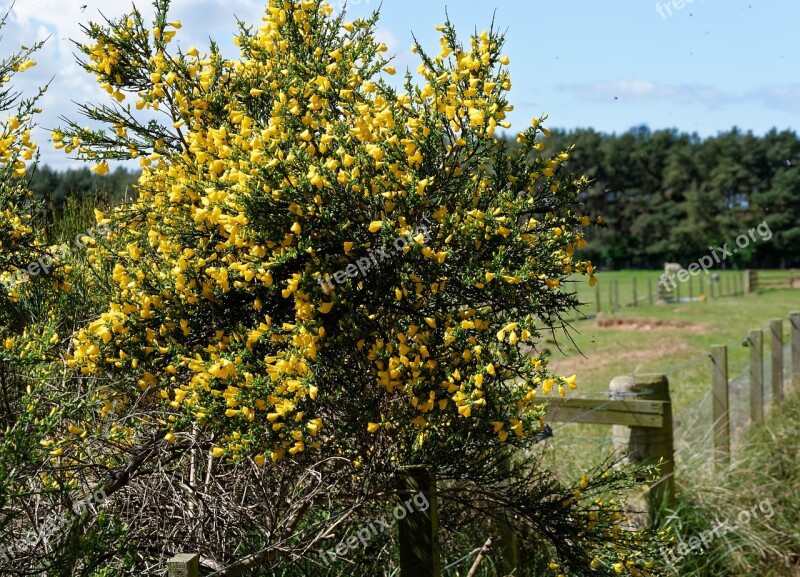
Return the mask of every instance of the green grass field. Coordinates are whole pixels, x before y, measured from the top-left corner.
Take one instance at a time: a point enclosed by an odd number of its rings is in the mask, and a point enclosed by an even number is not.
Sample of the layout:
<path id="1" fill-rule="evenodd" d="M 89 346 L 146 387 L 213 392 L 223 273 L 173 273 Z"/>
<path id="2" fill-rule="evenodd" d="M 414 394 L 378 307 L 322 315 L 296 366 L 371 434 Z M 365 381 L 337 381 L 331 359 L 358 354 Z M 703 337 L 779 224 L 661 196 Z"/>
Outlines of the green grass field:
<path id="1" fill-rule="evenodd" d="M 800 290 L 769 290 L 746 296 L 718 296 L 690 302 L 649 305 L 645 302 L 611 311 L 607 300 L 601 304 L 601 312 L 595 316 L 594 290 L 585 283 L 577 283 L 578 295 L 586 303 L 581 311 L 594 317 L 573 322 L 569 337 L 562 333 L 548 338 L 546 345 L 551 352 L 551 368 L 555 373 L 567 376 L 577 374 L 580 394 L 601 395 L 615 376 L 642 373 L 663 373 L 668 375 L 676 425 L 677 477 L 687 483 L 691 483 L 690 475 L 701 474 L 709 464 L 705 462 L 710 450 L 712 365 L 709 355 L 712 345 L 727 345 L 731 386 L 731 413 L 734 428 L 745 425 L 747 418 L 749 349 L 742 345 L 750 329 L 765 329 L 772 318 L 784 319 L 784 342 L 789 343 L 789 314 L 800 310 Z M 552 441 L 553 466 L 568 474 L 578 474 L 609 453 L 613 447 L 610 427 L 572 424 L 553 424 L 557 434 Z M 654 284 L 661 271 L 599 272 L 598 278 L 601 296 L 617 281 L 619 287 L 620 303 L 632 301 L 634 277 L 640 296 L 647 296 L 647 278 Z M 737 284 L 732 277 L 742 272 L 722 271 L 719 285 L 743 288 L 743 279 Z M 789 272 L 769 272 L 769 278 L 788 278 Z M 770 339 L 767 332 L 764 339 L 765 356 L 769 351 Z M 694 279 L 694 297 L 699 296 L 697 279 Z M 688 283 L 681 287 L 682 296 L 688 294 Z"/>

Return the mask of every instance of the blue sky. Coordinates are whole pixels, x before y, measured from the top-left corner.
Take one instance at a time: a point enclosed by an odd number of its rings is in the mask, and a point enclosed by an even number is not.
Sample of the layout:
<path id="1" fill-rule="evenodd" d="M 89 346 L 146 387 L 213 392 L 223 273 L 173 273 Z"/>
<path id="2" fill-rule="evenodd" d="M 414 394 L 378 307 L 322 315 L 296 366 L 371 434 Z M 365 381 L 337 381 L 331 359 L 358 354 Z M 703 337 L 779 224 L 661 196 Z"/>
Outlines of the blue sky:
<path id="1" fill-rule="evenodd" d="M 444 21 L 446 9 L 464 39 L 472 31 L 488 28 L 494 16 L 496 27 L 507 31 L 507 54 L 511 57 L 513 128 L 524 129 L 534 115 L 550 114 L 549 127 L 591 127 L 608 132 L 620 132 L 641 124 L 657 128 L 675 128 L 708 136 L 735 126 L 760 134 L 772 128 L 800 130 L 800 48 L 795 31 L 800 19 L 800 2 L 793 0 L 674 0 L 656 2 L 652 0 L 449 0 L 383 0 L 378 34 L 396 56 L 397 69 L 415 69 L 418 62 L 410 50 L 412 34 L 433 51 L 439 49 L 435 25 Z M 104 97 L 92 80 L 75 65 L 69 38 L 80 38 L 79 22 L 98 17 L 99 8 L 108 16 L 119 16 L 131 3 L 94 0 L 17 0 L 3 34 L 2 47 L 4 54 L 24 43 L 51 36 L 38 60 L 41 64 L 25 73 L 16 87 L 26 91 L 53 78 L 39 123 L 49 128 L 59 124 L 58 115 L 77 116 L 71 100 L 98 102 Z M 176 38 L 183 45 L 206 45 L 210 36 L 234 53 L 230 40 L 235 29 L 235 15 L 249 22 L 258 23 L 266 3 L 246 0 L 173 0 L 173 14 L 185 24 Z M 37 135 L 44 162 L 62 168 L 71 163 L 62 153 L 53 150 L 46 132 Z M 366 15 L 379 6 L 378 0 L 351 0 L 348 12 L 354 17 Z"/>

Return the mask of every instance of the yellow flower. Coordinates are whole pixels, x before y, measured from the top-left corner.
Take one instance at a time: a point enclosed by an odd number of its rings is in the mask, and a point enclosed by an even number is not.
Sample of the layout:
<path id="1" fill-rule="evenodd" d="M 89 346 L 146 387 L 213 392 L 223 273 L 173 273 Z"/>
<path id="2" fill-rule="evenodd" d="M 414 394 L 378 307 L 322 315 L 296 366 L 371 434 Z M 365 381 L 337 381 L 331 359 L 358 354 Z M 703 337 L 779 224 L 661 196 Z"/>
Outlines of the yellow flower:
<path id="1" fill-rule="evenodd" d="M 368 425 L 368 432 L 373 433 L 377 432 L 379 430 L 381 426 L 379 423 L 369 422 Z"/>
<path id="2" fill-rule="evenodd" d="M 91 168 L 90 171 L 94 172 L 100 176 L 104 175 L 108 173 L 110 169 L 108 164 L 105 160 L 99 164 Z"/>
<path id="3" fill-rule="evenodd" d="M 577 387 L 576 381 L 577 377 L 576 375 L 573 375 L 565 379 L 566 384 L 568 385 L 570 389 L 576 389 Z"/>
<path id="4" fill-rule="evenodd" d="M 374 233 L 381 229 L 383 225 L 383 221 L 372 221 L 369 227 L 369 232 Z"/>
<path id="5" fill-rule="evenodd" d="M 223 449 L 219 447 L 213 447 L 211 451 L 211 455 L 215 458 L 219 458 L 223 456 L 225 453 L 224 449 Z"/>

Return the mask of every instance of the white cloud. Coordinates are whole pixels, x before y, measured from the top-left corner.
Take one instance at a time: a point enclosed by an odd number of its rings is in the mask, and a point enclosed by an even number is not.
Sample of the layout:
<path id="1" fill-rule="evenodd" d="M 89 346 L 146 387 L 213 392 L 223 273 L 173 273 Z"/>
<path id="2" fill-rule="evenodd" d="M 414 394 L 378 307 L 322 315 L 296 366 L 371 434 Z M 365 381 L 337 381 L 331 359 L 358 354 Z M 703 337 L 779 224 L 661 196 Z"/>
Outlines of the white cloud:
<path id="1" fill-rule="evenodd" d="M 766 107 L 784 111 L 797 113 L 800 112 L 800 84 L 791 84 L 789 85 L 774 85 L 762 87 L 747 94 L 748 98 L 759 102 Z"/>
<path id="2" fill-rule="evenodd" d="M 770 109 L 792 112 L 800 112 L 800 84 L 776 84 L 763 86 L 742 94 L 724 92 L 709 86 L 694 84 L 671 84 L 637 79 L 614 80 L 589 83 L 576 83 L 559 85 L 560 89 L 573 94 L 578 100 L 596 102 L 620 100 L 620 101 L 637 102 L 665 101 L 682 104 L 701 104 L 714 108 L 726 105 L 753 102 Z"/>
<path id="3" fill-rule="evenodd" d="M 604 101 L 611 100 L 646 101 L 663 100 L 688 104 L 693 103 L 699 103 L 713 106 L 730 103 L 736 101 L 737 97 L 718 91 L 712 87 L 694 84 L 669 84 L 637 79 L 626 79 L 622 80 L 587 83 L 562 84 L 558 87 L 573 94 L 579 99 L 585 101 Z"/>

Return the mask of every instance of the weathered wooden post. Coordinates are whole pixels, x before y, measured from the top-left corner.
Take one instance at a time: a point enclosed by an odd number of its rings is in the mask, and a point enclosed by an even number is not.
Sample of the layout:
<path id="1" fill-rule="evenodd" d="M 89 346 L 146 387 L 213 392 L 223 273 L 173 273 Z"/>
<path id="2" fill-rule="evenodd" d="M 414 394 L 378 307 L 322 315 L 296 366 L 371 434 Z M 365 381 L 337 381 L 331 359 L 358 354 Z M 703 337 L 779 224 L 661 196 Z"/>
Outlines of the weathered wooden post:
<path id="1" fill-rule="evenodd" d="M 398 496 L 401 502 L 397 508 L 406 512 L 402 518 L 395 514 L 398 521 L 400 560 L 400 577 L 441 577 L 441 562 L 438 535 L 438 501 L 436 493 L 436 479 L 432 470 L 423 466 L 404 467 L 400 472 Z M 413 513 L 408 512 L 410 508 L 404 503 L 414 502 L 414 496 L 423 495 L 428 504 L 427 510 L 416 509 Z"/>
<path id="2" fill-rule="evenodd" d="M 783 328 L 781 319 L 774 319 L 770 322 L 771 344 L 771 368 L 772 408 L 778 408 L 783 402 L 783 336 L 782 332 Z"/>
<path id="3" fill-rule="evenodd" d="M 750 363 L 749 372 L 750 394 L 750 415 L 751 423 L 756 424 L 763 422 L 764 412 L 764 375 L 763 352 L 763 330 L 751 330 L 745 343 L 750 349 Z"/>
<path id="4" fill-rule="evenodd" d="M 714 455 L 715 464 L 719 468 L 727 468 L 730 464 L 730 425 L 727 350 L 727 346 L 712 346 L 713 380 L 713 419 Z"/>
<path id="5" fill-rule="evenodd" d="M 199 577 L 199 562 L 200 556 L 197 554 L 179 554 L 168 560 L 168 577 Z"/>
<path id="6" fill-rule="evenodd" d="M 519 576 L 521 571 L 520 560 L 519 540 L 515 531 L 513 523 L 514 521 L 508 511 L 503 511 L 503 517 L 499 527 L 500 539 L 498 544 L 502 576 Z M 512 473 L 512 452 L 506 449 L 503 456 L 502 466 L 510 478 Z"/>
<path id="7" fill-rule="evenodd" d="M 648 278 L 648 303 L 651 307 L 653 304 L 653 296 L 652 279 Z"/>
<path id="8" fill-rule="evenodd" d="M 633 279 L 633 288 L 632 286 L 633 294 L 633 305 L 634 307 L 638 307 L 638 297 L 637 284 L 637 280 L 635 276 Z"/>
<path id="9" fill-rule="evenodd" d="M 674 504 L 674 452 L 673 429 L 669 383 L 666 375 L 654 374 L 628 375 L 615 377 L 610 384 L 610 395 L 611 399 L 665 401 L 661 427 L 628 425 L 612 425 L 612 434 L 616 451 L 620 454 L 626 455 L 625 461 L 646 464 L 655 464 L 663 460 L 660 470 L 661 476 L 650 488 L 648 498 L 642 504 L 648 509 L 651 517 L 661 503 Z"/>
<path id="10" fill-rule="evenodd" d="M 600 286 L 598 282 L 595 286 L 595 297 L 596 309 L 596 313 L 600 313 L 601 311 L 601 295 Z"/>
<path id="11" fill-rule="evenodd" d="M 792 367 L 792 383 L 794 388 L 797 389 L 800 385 L 800 312 L 794 312 L 790 314 L 791 330 L 791 345 Z"/>
<path id="12" fill-rule="evenodd" d="M 758 275 L 757 271 L 748 269 L 744 271 L 744 279 L 745 285 L 744 290 L 744 294 L 749 295 L 756 293 L 758 289 Z"/>

